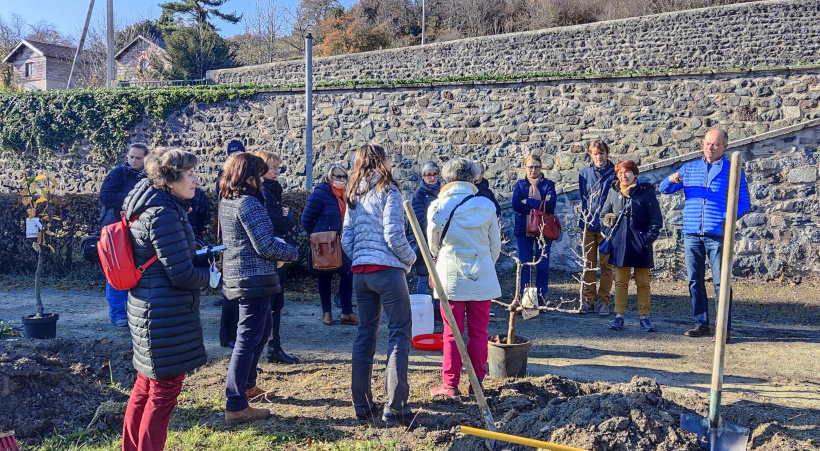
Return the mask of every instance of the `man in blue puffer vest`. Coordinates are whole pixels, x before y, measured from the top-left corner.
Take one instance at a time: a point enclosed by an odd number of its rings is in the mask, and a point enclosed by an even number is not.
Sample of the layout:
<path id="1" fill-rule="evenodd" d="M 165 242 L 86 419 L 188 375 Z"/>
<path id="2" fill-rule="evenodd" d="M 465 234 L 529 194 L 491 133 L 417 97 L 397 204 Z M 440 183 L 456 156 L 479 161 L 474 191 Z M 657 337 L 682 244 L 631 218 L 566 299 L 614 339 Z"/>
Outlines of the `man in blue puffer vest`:
<path id="1" fill-rule="evenodd" d="M 724 153 L 728 146 L 728 135 L 724 130 L 714 129 L 706 133 L 703 144 L 703 158 L 688 163 L 660 183 L 660 193 L 669 194 L 683 189 L 686 198 L 683 213 L 683 230 L 686 265 L 695 326 L 684 333 L 688 337 L 699 337 L 711 334 L 708 309 L 708 300 L 705 288 L 705 265 L 707 257 L 711 268 L 716 297 L 720 290 L 720 279 L 723 239 L 728 192 L 730 164 Z M 741 173 L 737 220 L 750 210 L 751 205 L 744 171 Z M 730 296 L 728 330 L 731 330 L 731 298 Z M 725 338 L 729 341 L 729 332 Z"/>

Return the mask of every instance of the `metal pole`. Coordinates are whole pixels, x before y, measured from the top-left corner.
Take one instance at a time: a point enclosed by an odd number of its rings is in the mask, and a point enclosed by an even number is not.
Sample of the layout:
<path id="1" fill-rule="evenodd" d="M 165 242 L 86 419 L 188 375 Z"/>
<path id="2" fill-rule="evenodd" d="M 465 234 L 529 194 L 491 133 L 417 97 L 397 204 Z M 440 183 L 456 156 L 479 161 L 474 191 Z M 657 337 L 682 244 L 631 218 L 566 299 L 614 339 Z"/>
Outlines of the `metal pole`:
<path id="1" fill-rule="evenodd" d="M 82 50 L 89 26 L 95 1 L 96 0 L 90 0 L 90 3 L 86 19 L 82 33 L 78 45 L 73 62 L 71 70 L 69 76 L 66 88 L 69 89 L 71 88 L 75 72 Z"/>
<path id="2" fill-rule="evenodd" d="M 312 103 L 312 35 L 309 33 L 306 37 L 305 43 L 306 55 L 305 53 L 306 77 L 306 85 L 305 89 L 306 99 L 306 120 L 305 141 L 306 163 L 306 189 L 311 191 L 313 182 L 312 177 Z"/>
<path id="3" fill-rule="evenodd" d="M 107 46 L 107 86 L 112 88 L 115 77 L 114 52 L 115 43 L 114 34 L 114 23 L 113 0 L 107 0 L 106 28 Z"/>
<path id="4" fill-rule="evenodd" d="M 425 4 L 425 0 L 422 0 L 422 26 L 421 41 L 421 45 L 424 46 L 425 44 L 425 31 L 426 23 Z"/>

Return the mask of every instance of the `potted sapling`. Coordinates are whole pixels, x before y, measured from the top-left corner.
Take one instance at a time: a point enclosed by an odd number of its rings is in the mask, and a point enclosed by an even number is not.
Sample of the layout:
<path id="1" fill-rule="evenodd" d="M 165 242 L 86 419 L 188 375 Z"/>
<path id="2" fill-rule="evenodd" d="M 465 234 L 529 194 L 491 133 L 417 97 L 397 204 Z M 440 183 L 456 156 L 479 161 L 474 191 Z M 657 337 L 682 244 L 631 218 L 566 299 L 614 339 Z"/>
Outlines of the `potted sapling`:
<path id="1" fill-rule="evenodd" d="M 21 200 L 26 212 L 26 236 L 33 239 L 32 247 L 37 256 L 37 264 L 35 274 L 35 291 L 36 313 L 22 317 L 23 324 L 26 338 L 54 338 L 56 334 L 56 323 L 60 316 L 55 313 L 46 313 L 41 299 L 41 286 L 45 252 L 55 252 L 54 247 L 48 241 L 57 234 L 52 229 L 54 222 L 61 219 L 53 215 L 53 199 L 56 188 L 56 180 L 45 174 L 40 174 L 35 176 L 25 177 L 21 183 Z"/>

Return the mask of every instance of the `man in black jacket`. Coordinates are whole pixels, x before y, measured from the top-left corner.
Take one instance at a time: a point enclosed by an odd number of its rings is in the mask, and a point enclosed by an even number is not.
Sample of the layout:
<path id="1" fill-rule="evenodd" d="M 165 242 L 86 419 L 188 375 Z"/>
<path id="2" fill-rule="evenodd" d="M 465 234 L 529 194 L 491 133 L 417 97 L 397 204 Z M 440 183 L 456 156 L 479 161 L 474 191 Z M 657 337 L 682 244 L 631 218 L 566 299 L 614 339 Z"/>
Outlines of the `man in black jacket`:
<path id="1" fill-rule="evenodd" d="M 123 204 L 126 197 L 139 181 L 146 177 L 144 166 L 144 160 L 150 151 L 145 143 L 134 143 L 129 146 L 126 158 L 126 163 L 113 169 L 105 178 L 101 187 L 99 197 L 102 207 L 100 218 L 101 227 L 120 221 Z M 124 327 L 128 325 L 125 308 L 128 290 L 116 290 L 106 282 L 106 295 L 109 305 L 109 313 L 111 322 L 120 327 Z"/>
<path id="2" fill-rule="evenodd" d="M 613 163 L 608 160 L 609 148 L 604 140 L 593 140 L 589 147 L 589 152 L 592 162 L 587 168 L 583 168 L 579 174 L 579 191 L 582 203 L 579 227 L 585 233 L 583 237 L 583 245 L 586 258 L 584 277 L 584 299 L 582 300 L 580 313 L 584 314 L 597 312 L 600 316 L 607 316 L 611 314 L 609 303 L 613 279 L 613 267 L 608 260 L 610 255 L 599 253 L 599 246 L 605 237 L 601 230 L 599 215 L 602 207 L 607 199 L 611 183 L 616 180 Z M 599 286 L 596 282 L 597 275 L 594 269 L 600 267 L 600 275 Z M 597 287 L 597 307 L 595 302 L 596 296 Z"/>

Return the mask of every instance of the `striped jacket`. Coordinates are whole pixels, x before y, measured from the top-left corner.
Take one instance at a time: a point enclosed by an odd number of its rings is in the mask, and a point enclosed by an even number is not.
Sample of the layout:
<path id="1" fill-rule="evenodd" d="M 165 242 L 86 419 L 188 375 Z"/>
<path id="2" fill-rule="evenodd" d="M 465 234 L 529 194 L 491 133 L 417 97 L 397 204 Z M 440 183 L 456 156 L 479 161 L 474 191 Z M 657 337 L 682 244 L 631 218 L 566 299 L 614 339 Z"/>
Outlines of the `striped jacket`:
<path id="1" fill-rule="evenodd" d="M 297 257 L 297 249 L 275 238 L 273 224 L 261 200 L 251 195 L 243 195 L 233 199 L 222 199 L 220 203 L 219 218 L 223 241 L 227 248 L 223 255 L 223 268 L 224 294 L 229 299 L 262 297 L 279 293 L 281 289 L 276 269 L 276 261 L 294 261 Z"/>
<path id="2" fill-rule="evenodd" d="M 683 234 L 688 235 L 704 235 L 723 236 L 728 194 L 730 163 L 725 156 L 711 166 L 707 173 L 708 164 L 704 158 L 684 164 L 678 171 L 684 180 L 680 183 L 672 184 L 667 176 L 660 184 L 660 192 L 664 194 L 671 194 L 683 188 L 686 199 L 683 212 Z M 741 170 L 740 187 L 737 218 L 741 217 L 750 210 L 751 206 L 744 171 Z"/>

